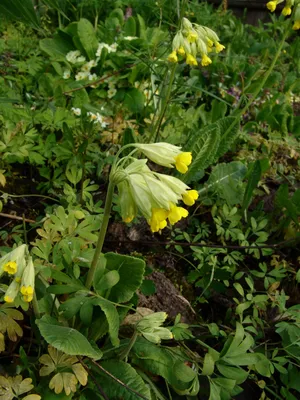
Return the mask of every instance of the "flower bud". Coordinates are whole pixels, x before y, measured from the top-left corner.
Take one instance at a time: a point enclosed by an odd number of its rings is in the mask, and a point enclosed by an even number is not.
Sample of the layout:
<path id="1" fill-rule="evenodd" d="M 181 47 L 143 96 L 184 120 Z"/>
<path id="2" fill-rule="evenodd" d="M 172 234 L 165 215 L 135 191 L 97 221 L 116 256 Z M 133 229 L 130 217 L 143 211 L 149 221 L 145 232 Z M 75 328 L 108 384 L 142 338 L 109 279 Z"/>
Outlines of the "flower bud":
<path id="1" fill-rule="evenodd" d="M 6 291 L 4 298 L 4 301 L 8 303 L 13 303 L 15 299 L 19 292 L 20 284 L 14 279 L 11 283 Z"/>
<path id="2" fill-rule="evenodd" d="M 32 301 L 34 292 L 35 282 L 35 271 L 31 256 L 29 258 L 28 263 L 24 270 L 22 277 L 20 291 L 23 296 L 23 301 L 28 302 Z"/>

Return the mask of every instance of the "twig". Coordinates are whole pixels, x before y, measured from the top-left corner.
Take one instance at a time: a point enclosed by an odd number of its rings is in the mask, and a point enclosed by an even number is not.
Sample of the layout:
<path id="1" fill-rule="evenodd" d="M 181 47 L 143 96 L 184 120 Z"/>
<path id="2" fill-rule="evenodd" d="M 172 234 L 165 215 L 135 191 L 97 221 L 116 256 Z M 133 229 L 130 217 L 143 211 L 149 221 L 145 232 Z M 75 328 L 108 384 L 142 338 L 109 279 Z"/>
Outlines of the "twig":
<path id="1" fill-rule="evenodd" d="M 7 218 L 18 220 L 25 222 L 32 223 L 36 223 L 36 221 L 22 217 L 17 216 L 9 214 L 4 213 L 0 213 L 0 216 Z"/>
<path id="2" fill-rule="evenodd" d="M 108 396 L 106 394 L 96 379 L 91 372 L 87 367 L 82 361 L 79 357 L 78 359 L 80 363 L 87 372 L 93 381 L 95 385 L 98 389 L 100 393 L 104 399 L 105 400 L 109 400 Z"/>
<path id="3" fill-rule="evenodd" d="M 64 95 L 66 95 L 73 92 L 81 90 L 88 87 L 96 85 L 108 79 L 113 76 L 120 74 L 123 70 L 130 68 L 134 68 L 133 67 L 138 64 L 128 64 L 119 70 L 105 76 L 97 80 L 82 86 L 63 92 Z M 51 97 L 50 100 L 54 98 L 52 97 Z"/>
<path id="4" fill-rule="evenodd" d="M 139 397 L 145 400 L 147 400 L 148 399 L 133 389 L 128 386 L 123 382 L 110 373 L 110 372 L 103 368 L 103 367 L 93 360 L 91 360 L 92 363 L 102 371 L 114 380 L 119 384 L 128 390 L 135 394 Z"/>
<path id="5" fill-rule="evenodd" d="M 163 246 L 167 245 L 172 246 L 180 245 L 181 246 L 187 246 L 215 248 L 235 249 L 239 250 L 240 249 L 262 249 L 275 248 L 279 248 L 289 243 L 297 241 L 296 237 L 295 239 L 291 239 L 274 244 L 258 245 L 254 244 L 246 246 L 232 245 L 223 245 L 211 244 L 197 243 L 199 242 L 193 243 L 182 242 L 166 241 L 142 241 L 136 240 L 138 241 L 126 240 L 105 240 L 105 242 L 112 243 L 131 243 L 140 244 L 148 246 L 153 246 L 158 245 Z"/>

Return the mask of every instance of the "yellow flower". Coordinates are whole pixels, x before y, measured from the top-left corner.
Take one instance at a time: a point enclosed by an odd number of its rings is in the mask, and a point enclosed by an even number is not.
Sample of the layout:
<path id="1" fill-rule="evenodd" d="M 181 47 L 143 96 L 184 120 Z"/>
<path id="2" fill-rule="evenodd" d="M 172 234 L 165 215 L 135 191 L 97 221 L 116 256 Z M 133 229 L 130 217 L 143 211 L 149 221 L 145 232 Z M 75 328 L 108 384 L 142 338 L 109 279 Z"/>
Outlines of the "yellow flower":
<path id="1" fill-rule="evenodd" d="M 293 30 L 299 30 L 300 28 L 300 20 L 297 21 L 296 20 L 293 26 Z"/>
<path id="2" fill-rule="evenodd" d="M 183 152 L 181 153 L 175 157 L 175 164 L 176 168 L 179 172 L 183 174 L 187 172 L 188 170 L 188 166 L 191 164 L 192 160 L 192 153 L 190 152 Z"/>
<path id="3" fill-rule="evenodd" d="M 189 54 L 187 54 L 186 60 L 186 64 L 190 65 L 191 66 L 196 66 L 198 65 L 197 61 L 193 55 Z"/>
<path id="4" fill-rule="evenodd" d="M 267 8 L 272 12 L 274 12 L 276 9 L 277 5 L 277 1 L 269 1 L 267 4 Z"/>
<path id="5" fill-rule="evenodd" d="M 185 51 L 182 45 L 180 48 L 179 46 L 179 49 L 177 51 L 179 55 L 184 56 L 185 55 Z"/>
<path id="6" fill-rule="evenodd" d="M 195 200 L 197 200 L 199 195 L 198 196 L 198 192 L 195 190 L 189 190 L 185 193 L 184 193 L 182 197 L 183 201 L 186 205 L 191 206 L 195 204 Z"/>
<path id="7" fill-rule="evenodd" d="M 34 290 L 32 286 L 27 286 L 29 287 L 22 286 L 20 290 L 21 294 L 23 295 L 23 299 L 25 302 L 29 302 L 32 301 L 33 297 Z"/>
<path id="8" fill-rule="evenodd" d="M 215 44 L 216 48 L 216 52 L 218 53 L 222 51 L 224 48 L 225 50 L 225 46 L 221 44 L 218 42 Z"/>
<path id="9" fill-rule="evenodd" d="M 32 301 L 33 297 L 35 280 L 35 272 L 33 263 L 31 257 L 29 257 L 28 263 L 24 270 L 22 277 L 21 283 L 21 287 L 20 291 L 23 296 L 23 301 L 28 302 Z"/>
<path id="10" fill-rule="evenodd" d="M 15 299 L 18 294 L 20 285 L 19 284 L 19 283 L 15 281 L 17 280 L 13 280 L 9 286 L 6 292 L 4 297 L 4 301 L 8 303 L 12 303 Z"/>
<path id="11" fill-rule="evenodd" d="M 213 48 L 211 47 L 207 47 L 207 53 L 211 53 L 213 50 Z"/>
<path id="12" fill-rule="evenodd" d="M 181 207 L 178 207 L 172 203 L 171 202 L 171 207 L 169 212 L 168 215 L 168 219 L 172 226 L 173 225 L 175 224 L 183 218 L 186 218 L 188 215 L 188 211 L 185 209 Z"/>
<path id="13" fill-rule="evenodd" d="M 207 66 L 211 64 L 212 62 L 212 60 L 205 54 L 203 54 L 202 57 L 201 65 L 203 66 Z"/>
<path id="14" fill-rule="evenodd" d="M 286 6 L 285 6 L 282 11 L 282 15 L 287 16 L 291 15 L 292 11 L 292 9 L 290 7 Z"/>
<path id="15" fill-rule="evenodd" d="M 167 59 L 169 62 L 176 63 L 178 62 L 178 58 L 175 50 L 171 53 L 170 53 Z"/>
<path id="16" fill-rule="evenodd" d="M 207 39 L 207 46 L 209 47 L 213 47 L 214 44 L 212 40 L 208 38 Z"/>
<path id="17" fill-rule="evenodd" d="M 190 43 L 194 43 L 198 38 L 198 37 L 197 33 L 193 32 L 189 32 L 187 36 L 187 38 Z"/>
<path id="18" fill-rule="evenodd" d="M 157 232 L 163 229 L 167 226 L 167 222 L 166 220 L 168 216 L 168 211 L 164 209 L 160 208 L 153 208 L 152 210 L 152 214 L 151 218 L 148 222 L 150 226 L 151 231 L 153 232 Z"/>
<path id="19" fill-rule="evenodd" d="M 8 262 L 3 266 L 3 270 L 8 273 L 8 274 L 13 275 L 16 273 L 18 268 L 17 267 L 17 263 L 14 261 L 10 261 Z"/>
<path id="20" fill-rule="evenodd" d="M 123 222 L 128 223 L 130 223 L 134 218 L 134 216 L 129 216 L 124 218 L 123 217 Z"/>

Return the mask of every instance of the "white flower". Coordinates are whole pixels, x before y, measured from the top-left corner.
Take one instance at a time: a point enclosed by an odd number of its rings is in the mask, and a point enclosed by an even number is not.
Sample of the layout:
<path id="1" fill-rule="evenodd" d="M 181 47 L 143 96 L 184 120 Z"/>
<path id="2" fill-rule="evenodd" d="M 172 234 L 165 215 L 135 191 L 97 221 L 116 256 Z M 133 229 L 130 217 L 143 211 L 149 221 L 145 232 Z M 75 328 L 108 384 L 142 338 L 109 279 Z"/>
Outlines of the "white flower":
<path id="1" fill-rule="evenodd" d="M 70 70 L 65 70 L 63 74 L 63 79 L 69 79 L 71 74 Z"/>
<path id="2" fill-rule="evenodd" d="M 71 109 L 76 116 L 80 116 L 81 114 L 81 109 L 80 108 L 76 108 L 72 107 Z"/>
<path id="3" fill-rule="evenodd" d="M 85 62 L 86 58 L 83 56 L 81 56 L 76 59 L 76 63 L 80 63 Z"/>
<path id="4" fill-rule="evenodd" d="M 69 53 L 67 53 L 66 57 L 67 61 L 71 63 L 75 63 L 78 56 L 79 58 L 80 54 L 80 51 L 78 50 L 74 51 L 70 51 Z"/>
<path id="5" fill-rule="evenodd" d="M 117 43 L 113 43 L 110 47 L 110 52 L 116 52 L 117 50 L 118 44 Z"/>
<path id="6" fill-rule="evenodd" d="M 94 73 L 93 74 L 89 74 L 88 78 L 90 81 L 95 80 L 99 77 Z"/>
<path id="7" fill-rule="evenodd" d="M 95 113 L 89 112 L 86 114 L 90 117 L 90 121 L 95 123 L 99 123 L 100 124 L 102 128 L 104 128 L 108 125 L 107 123 L 103 121 L 103 116 L 99 113 L 93 114 Z"/>
<path id="8" fill-rule="evenodd" d="M 117 92 L 118 91 L 114 88 L 112 88 L 108 90 L 107 94 L 108 98 L 110 98 L 114 97 Z"/>
<path id="9" fill-rule="evenodd" d="M 123 38 L 124 40 L 131 41 L 139 38 L 135 36 L 127 36 Z"/>
<path id="10" fill-rule="evenodd" d="M 95 67 L 96 65 L 97 67 L 97 62 L 96 60 L 92 60 L 88 62 L 81 67 L 81 70 L 85 72 L 90 72 L 91 68 Z"/>
<path id="11" fill-rule="evenodd" d="M 89 75 L 89 72 L 80 72 L 76 74 L 75 77 L 76 81 L 87 79 Z"/>

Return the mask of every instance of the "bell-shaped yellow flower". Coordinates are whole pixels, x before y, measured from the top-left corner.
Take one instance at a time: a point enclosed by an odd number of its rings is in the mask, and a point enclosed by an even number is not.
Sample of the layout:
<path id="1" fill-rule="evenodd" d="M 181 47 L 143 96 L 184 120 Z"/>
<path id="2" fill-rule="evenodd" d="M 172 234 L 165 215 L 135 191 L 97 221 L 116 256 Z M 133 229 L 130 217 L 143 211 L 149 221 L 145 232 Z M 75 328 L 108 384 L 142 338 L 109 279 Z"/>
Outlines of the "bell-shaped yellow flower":
<path id="1" fill-rule="evenodd" d="M 190 31 L 187 36 L 187 40 L 191 43 L 197 42 L 196 41 L 198 38 L 198 36 L 196 32 Z"/>
<path id="2" fill-rule="evenodd" d="M 225 46 L 223 45 L 218 42 L 215 44 L 216 50 L 217 54 L 218 53 L 225 49 Z"/>
<path id="3" fill-rule="evenodd" d="M 199 196 L 198 192 L 195 190 L 188 190 L 182 195 L 182 199 L 185 204 L 189 206 L 191 206 L 195 204 L 195 200 L 197 200 Z"/>
<path id="4" fill-rule="evenodd" d="M 4 301 L 8 303 L 13 303 L 19 292 L 20 284 L 14 279 L 11 283 L 6 291 L 4 298 Z"/>
<path id="5" fill-rule="evenodd" d="M 185 54 L 185 50 L 183 46 L 182 46 L 178 48 L 177 53 L 182 56 L 186 55 Z"/>
<path id="6" fill-rule="evenodd" d="M 299 30 L 300 28 L 300 20 L 297 21 L 296 20 L 293 26 L 293 30 Z"/>
<path id="7" fill-rule="evenodd" d="M 282 11 L 282 15 L 287 16 L 291 15 L 292 11 L 291 7 L 285 6 Z"/>
<path id="8" fill-rule="evenodd" d="M 176 50 L 173 51 L 169 54 L 168 58 L 167 58 L 169 62 L 176 63 L 178 62 L 178 58 L 176 52 Z"/>
<path id="9" fill-rule="evenodd" d="M 212 62 L 212 61 L 206 54 L 202 54 L 202 58 L 201 63 L 202 66 L 207 66 L 211 64 Z"/>
<path id="10" fill-rule="evenodd" d="M 178 222 L 183 218 L 186 218 L 188 215 L 188 211 L 185 209 L 181 207 L 177 207 L 175 204 L 171 204 L 170 210 L 168 214 L 168 219 L 172 226 Z"/>
<path id="11" fill-rule="evenodd" d="M 164 209 L 160 208 L 153 208 L 152 211 L 152 215 L 150 220 L 148 220 L 149 225 L 152 232 L 157 232 L 163 229 L 167 226 L 167 222 L 166 220 L 168 216 L 168 211 Z"/>
<path id="12" fill-rule="evenodd" d="M 191 66 L 197 66 L 198 64 L 196 58 L 191 54 L 187 54 L 186 60 L 186 64 L 187 64 Z"/>
<path id="13" fill-rule="evenodd" d="M 23 296 L 23 300 L 26 302 L 31 302 L 33 298 L 35 283 L 35 272 L 33 263 L 31 257 L 29 257 L 28 263 L 24 270 L 22 277 L 20 291 Z"/>
<path id="14" fill-rule="evenodd" d="M 276 9 L 277 5 L 277 1 L 269 1 L 267 4 L 267 8 L 272 12 L 274 12 Z"/>
<path id="15" fill-rule="evenodd" d="M 192 153 L 190 152 L 181 152 L 175 159 L 175 164 L 176 168 L 180 173 L 185 174 L 188 170 L 188 166 L 191 164 L 192 160 Z"/>
<path id="16" fill-rule="evenodd" d="M 17 263 L 14 261 L 10 261 L 5 264 L 4 263 L 3 270 L 3 271 L 9 273 L 7 274 L 12 275 L 16 274 L 18 267 L 17 268 Z"/>

